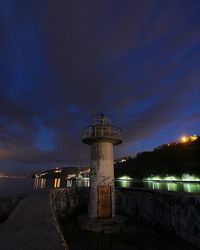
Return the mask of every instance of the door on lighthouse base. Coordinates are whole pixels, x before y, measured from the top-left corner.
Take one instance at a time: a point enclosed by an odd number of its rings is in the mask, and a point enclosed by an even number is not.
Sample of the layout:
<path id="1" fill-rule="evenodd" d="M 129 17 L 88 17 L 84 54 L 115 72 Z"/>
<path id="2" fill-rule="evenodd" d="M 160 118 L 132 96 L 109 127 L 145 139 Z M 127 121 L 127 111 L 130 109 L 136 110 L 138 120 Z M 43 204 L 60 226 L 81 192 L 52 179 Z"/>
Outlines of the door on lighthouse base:
<path id="1" fill-rule="evenodd" d="M 111 186 L 98 186 L 98 217 L 101 218 L 111 218 L 112 216 L 112 203 L 111 190 Z"/>

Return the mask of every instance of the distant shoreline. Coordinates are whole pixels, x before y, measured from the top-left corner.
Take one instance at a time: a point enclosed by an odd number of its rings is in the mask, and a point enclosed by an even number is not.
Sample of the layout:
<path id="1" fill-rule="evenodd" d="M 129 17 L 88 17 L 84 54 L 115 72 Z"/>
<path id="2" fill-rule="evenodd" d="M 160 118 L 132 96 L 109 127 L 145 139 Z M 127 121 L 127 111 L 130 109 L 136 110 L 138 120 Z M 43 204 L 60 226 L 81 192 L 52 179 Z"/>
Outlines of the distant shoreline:
<path id="1" fill-rule="evenodd" d="M 28 178 L 33 178 L 30 176 L 0 176 L 0 179 L 8 179 L 6 178 L 14 179 L 19 178 L 23 179 Z"/>

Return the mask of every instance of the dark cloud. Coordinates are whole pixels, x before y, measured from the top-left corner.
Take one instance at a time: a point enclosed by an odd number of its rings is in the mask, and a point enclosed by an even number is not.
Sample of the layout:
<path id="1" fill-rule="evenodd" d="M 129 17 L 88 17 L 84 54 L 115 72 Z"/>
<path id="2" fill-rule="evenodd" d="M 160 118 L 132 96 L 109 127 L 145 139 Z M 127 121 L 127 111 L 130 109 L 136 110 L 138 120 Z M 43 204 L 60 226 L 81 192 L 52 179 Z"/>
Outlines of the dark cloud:
<path id="1" fill-rule="evenodd" d="M 33 168 L 53 166 L 57 164 L 89 164 L 89 147 L 81 143 L 81 130 L 89 124 L 92 116 L 96 113 L 102 112 L 111 114 L 114 124 L 122 127 L 124 143 L 116 149 L 116 157 L 152 148 L 158 144 L 167 143 L 173 138 L 184 132 L 191 133 L 199 133 L 199 86 L 200 32 L 199 28 L 200 22 L 200 4 L 198 0 L 179 0 L 164 2 L 153 0 L 144 2 L 139 0 L 122 2 L 118 1 L 35 1 L 17 1 L 13 0 L 1 2 L 0 25 L 1 38 L 0 45 L 0 163 L 0 169 L 6 161 L 16 169 L 22 164 L 24 169 Z"/>

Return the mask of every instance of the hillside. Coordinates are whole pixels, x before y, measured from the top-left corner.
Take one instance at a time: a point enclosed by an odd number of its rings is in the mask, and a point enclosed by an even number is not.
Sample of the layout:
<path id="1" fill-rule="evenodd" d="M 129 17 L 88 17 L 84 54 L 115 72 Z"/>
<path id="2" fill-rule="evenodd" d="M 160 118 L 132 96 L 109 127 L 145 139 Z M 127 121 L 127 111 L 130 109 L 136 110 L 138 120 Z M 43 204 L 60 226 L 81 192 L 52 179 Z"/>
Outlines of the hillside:
<path id="1" fill-rule="evenodd" d="M 185 174 L 195 175 L 200 176 L 200 136 L 198 139 L 192 142 L 172 144 L 168 145 L 168 144 L 158 148 L 151 152 L 144 152 L 140 153 L 134 158 L 129 159 L 125 162 L 115 164 L 115 176 L 119 177 L 123 175 L 127 175 L 133 178 L 137 178 L 139 179 L 151 176 L 152 175 L 157 175 L 162 176 L 171 175 L 179 177 Z"/>
<path id="2" fill-rule="evenodd" d="M 44 171 L 37 172 L 33 173 L 32 177 L 35 178 L 37 176 L 39 176 L 43 178 L 61 178 L 74 177 L 80 175 L 78 174 L 87 175 L 89 172 L 89 167 L 57 167 L 57 168 Z"/>

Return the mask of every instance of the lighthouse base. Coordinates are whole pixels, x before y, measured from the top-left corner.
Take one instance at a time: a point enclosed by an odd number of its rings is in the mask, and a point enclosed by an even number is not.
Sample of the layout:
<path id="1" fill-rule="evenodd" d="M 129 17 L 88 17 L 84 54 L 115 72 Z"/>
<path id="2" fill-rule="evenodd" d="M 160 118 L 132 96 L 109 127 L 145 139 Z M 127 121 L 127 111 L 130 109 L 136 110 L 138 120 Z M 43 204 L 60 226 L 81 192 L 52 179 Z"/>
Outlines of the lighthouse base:
<path id="1" fill-rule="evenodd" d="M 91 219 L 90 217 L 89 219 L 87 214 L 86 214 L 79 216 L 78 219 L 79 224 L 82 229 L 85 230 L 96 232 L 102 232 L 106 234 L 114 233 L 118 233 L 122 231 L 125 227 L 125 226 L 127 219 L 126 217 L 120 216 L 118 215 L 113 218 L 99 219 L 100 218 Z"/>

